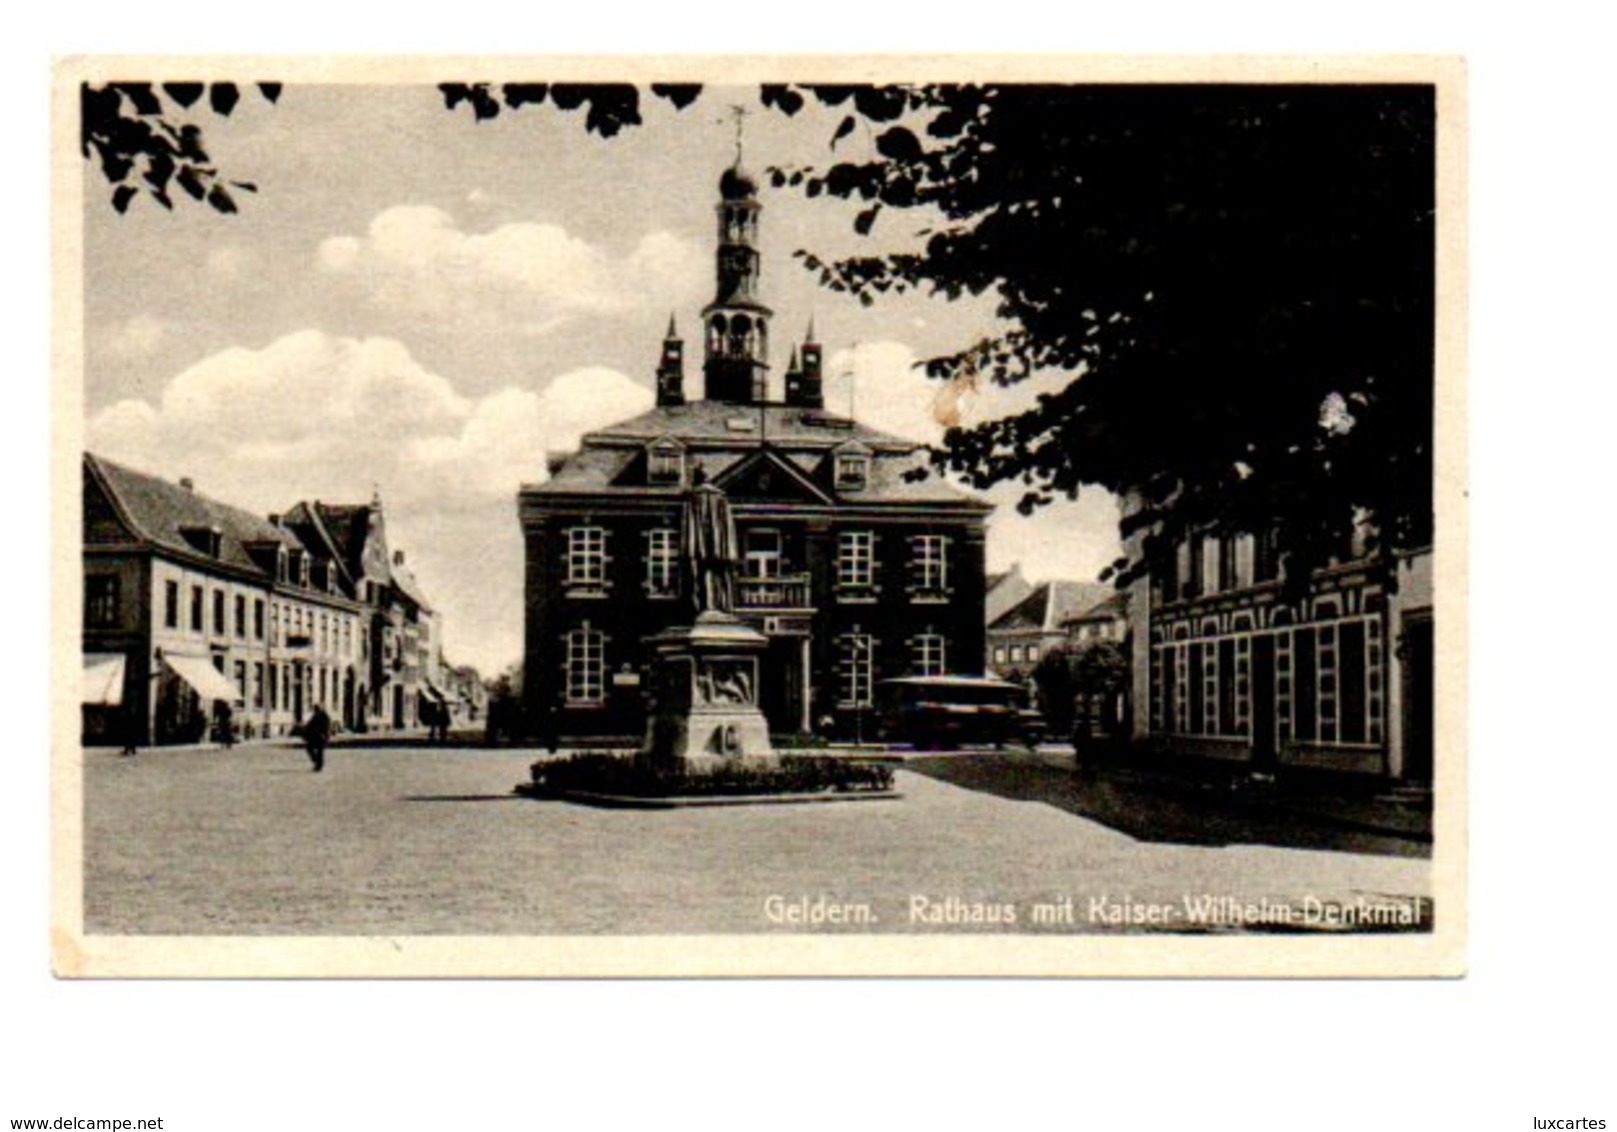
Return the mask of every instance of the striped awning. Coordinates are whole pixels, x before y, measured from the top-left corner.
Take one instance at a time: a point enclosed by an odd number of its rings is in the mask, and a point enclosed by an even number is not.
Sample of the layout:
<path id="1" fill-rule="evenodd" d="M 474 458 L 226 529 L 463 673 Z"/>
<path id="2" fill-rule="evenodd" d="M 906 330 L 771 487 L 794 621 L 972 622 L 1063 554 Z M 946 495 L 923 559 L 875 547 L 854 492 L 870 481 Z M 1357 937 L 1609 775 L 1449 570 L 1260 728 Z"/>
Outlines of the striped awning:
<path id="1" fill-rule="evenodd" d="M 238 689 L 205 658 L 164 653 L 164 662 L 205 700 L 222 700 L 228 703 L 240 703 L 242 698 Z"/>
<path id="2" fill-rule="evenodd" d="M 84 655 L 83 684 L 83 703 L 87 705 L 118 706 L 122 704 L 126 663 L 125 654 L 88 653 Z"/>

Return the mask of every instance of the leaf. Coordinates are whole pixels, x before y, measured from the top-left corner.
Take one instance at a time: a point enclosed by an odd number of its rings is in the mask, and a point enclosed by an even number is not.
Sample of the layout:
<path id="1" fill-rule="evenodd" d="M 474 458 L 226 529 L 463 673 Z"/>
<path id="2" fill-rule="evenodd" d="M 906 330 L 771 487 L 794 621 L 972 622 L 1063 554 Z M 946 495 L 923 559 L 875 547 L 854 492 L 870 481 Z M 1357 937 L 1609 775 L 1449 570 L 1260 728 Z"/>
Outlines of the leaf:
<path id="1" fill-rule="evenodd" d="M 922 151 L 919 141 L 911 130 L 902 126 L 895 126 L 885 131 L 877 138 L 876 148 L 882 155 L 896 161 L 906 161 L 919 157 Z"/>
<path id="2" fill-rule="evenodd" d="M 208 194 L 202 178 L 195 167 L 187 165 L 181 167 L 177 174 L 176 179 L 180 186 L 195 200 L 202 200 Z"/>
<path id="3" fill-rule="evenodd" d="M 862 210 L 856 217 L 854 223 L 855 231 L 861 235 L 868 235 L 881 208 L 882 204 L 878 203 L 869 208 Z"/>
<path id="4" fill-rule="evenodd" d="M 164 92 L 183 108 L 189 108 L 200 98 L 204 91 L 205 87 L 203 83 L 183 82 L 185 83 L 167 83 L 163 85 Z"/>
<path id="5" fill-rule="evenodd" d="M 258 191 L 256 183 L 241 181 L 230 181 L 231 185 L 246 192 L 255 193 Z"/>
<path id="6" fill-rule="evenodd" d="M 121 214 L 126 212 L 130 203 L 137 194 L 137 190 L 133 187 L 128 185 L 120 185 L 113 191 L 112 204 L 116 211 Z"/>
<path id="7" fill-rule="evenodd" d="M 767 107 L 774 107 L 789 116 L 793 116 L 801 110 L 805 102 L 803 95 L 784 84 L 763 84 L 760 88 L 760 103 Z"/>
<path id="8" fill-rule="evenodd" d="M 556 84 L 551 89 L 551 96 L 556 106 L 563 110 L 573 110 L 583 104 L 589 96 L 589 87 L 581 84 Z"/>
<path id="9" fill-rule="evenodd" d="M 144 116 L 161 114 L 161 105 L 149 83 L 125 83 L 115 85 L 118 90 L 130 99 L 137 113 Z"/>
<path id="10" fill-rule="evenodd" d="M 164 190 L 176 170 L 175 161 L 165 153 L 160 152 L 149 156 L 144 178 L 156 191 Z"/>
<path id="11" fill-rule="evenodd" d="M 209 98 L 211 107 L 216 114 L 228 117 L 239 101 L 239 91 L 234 83 L 215 83 L 209 89 Z"/>
<path id="12" fill-rule="evenodd" d="M 219 212 L 229 214 L 238 212 L 237 206 L 225 187 L 216 183 L 209 192 L 207 198 L 208 203 Z"/>
<path id="13" fill-rule="evenodd" d="M 907 104 L 906 92 L 901 87 L 889 86 L 869 86 L 856 89 L 854 93 L 854 103 L 860 113 L 873 121 L 892 121 L 903 113 Z"/>
<path id="14" fill-rule="evenodd" d="M 856 124 L 856 118 L 852 114 L 843 118 L 834 132 L 830 145 L 834 149 L 838 142 L 852 132 Z"/>
<path id="15" fill-rule="evenodd" d="M 624 126 L 640 124 L 642 120 L 639 111 L 639 90 L 630 84 L 603 84 L 590 88 L 589 107 L 585 122 L 586 130 L 595 132 L 604 138 L 614 137 Z"/>
<path id="16" fill-rule="evenodd" d="M 504 84 L 503 91 L 505 104 L 509 107 L 515 109 L 525 105 L 536 105 L 544 102 L 548 93 L 548 85 L 541 83 L 513 84 Z"/>
<path id="17" fill-rule="evenodd" d="M 472 103 L 475 120 L 482 121 L 496 118 L 500 112 L 500 106 L 484 84 L 469 88 L 468 97 Z"/>
<path id="18" fill-rule="evenodd" d="M 180 128 L 179 135 L 179 153 L 183 156 L 198 162 L 206 162 L 208 158 L 202 142 L 202 132 L 199 126 L 188 123 Z"/>
<path id="19" fill-rule="evenodd" d="M 677 110 L 681 110 L 695 101 L 701 95 L 703 88 L 701 84 L 654 84 L 650 86 L 653 94 L 672 103 Z"/>
<path id="20" fill-rule="evenodd" d="M 277 103 L 283 88 L 283 84 L 279 82 L 265 82 L 256 84 L 263 97 L 272 104 Z"/>

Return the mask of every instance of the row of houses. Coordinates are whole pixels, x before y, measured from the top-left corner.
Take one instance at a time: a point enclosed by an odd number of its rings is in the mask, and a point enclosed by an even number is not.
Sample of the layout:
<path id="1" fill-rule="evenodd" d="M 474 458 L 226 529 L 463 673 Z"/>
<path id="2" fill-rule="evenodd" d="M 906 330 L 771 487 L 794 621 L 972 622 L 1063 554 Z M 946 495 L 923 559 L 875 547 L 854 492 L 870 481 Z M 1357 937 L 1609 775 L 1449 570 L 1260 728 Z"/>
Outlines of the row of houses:
<path id="1" fill-rule="evenodd" d="M 447 673 L 441 661 L 440 622 L 399 550 L 389 548 L 381 499 L 358 505 L 300 501 L 284 513 L 260 516 L 200 494 L 189 479 L 175 483 L 87 452 L 83 457 L 84 733 L 89 743 L 169 744 L 199 741 L 225 720 L 243 737 L 289 734 L 319 704 L 338 726 L 351 731 L 396 730 L 418 727 L 461 698 L 448 689 L 465 678 Z"/>
<path id="2" fill-rule="evenodd" d="M 692 618 L 682 527 L 684 501 L 697 483 L 721 488 L 736 521 L 734 612 L 764 636 L 759 703 L 775 733 L 866 737 L 882 679 L 991 672 L 1023 679 L 1057 646 L 1109 641 L 1128 660 L 1122 706 L 1110 714 L 1141 749 L 1275 767 L 1327 768 L 1423 781 L 1432 774 L 1434 638 L 1431 551 L 1383 562 L 1350 551 L 1299 587 L 1282 585 L 1266 539 L 1191 537 L 1129 588 L 985 573 L 987 502 L 927 472 L 926 449 L 827 409 L 822 354 L 810 319 L 779 380 L 772 378 L 768 346 L 774 314 L 760 292 L 758 183 L 737 164 L 718 180 L 716 291 L 700 316 L 701 388 L 687 387 L 684 341 L 671 317 L 652 377 L 657 401 L 649 412 L 584 435 L 577 450 L 554 461 L 544 482 L 522 486 L 517 504 L 525 550 L 522 727 L 566 740 L 638 739 L 645 727 L 651 636 Z M 208 727 L 208 703 L 231 703 L 243 731 L 279 736 L 318 704 L 350 730 L 412 728 L 442 707 L 474 715 L 482 681 L 441 664 L 438 618 L 387 536 L 381 504 L 302 503 L 263 518 L 88 453 L 84 458 L 86 733 L 108 737 L 121 726 L 140 743 L 194 740 Z"/>
<path id="3" fill-rule="evenodd" d="M 1017 568 L 989 579 L 985 671 L 1025 681 L 1053 651 L 1105 640 L 1120 644 L 1131 665 L 1126 704 L 1115 716 L 1141 748 L 1168 754 L 1246 763 L 1259 770 L 1295 767 L 1382 775 L 1410 782 L 1430 781 L 1433 759 L 1435 646 L 1432 554 L 1429 548 L 1386 561 L 1350 551 L 1314 574 L 1300 594 L 1283 588 L 1277 564 L 1257 536 L 1216 537 L 1209 535 L 1186 539 L 1128 590 L 1070 580 L 1029 584 Z"/>

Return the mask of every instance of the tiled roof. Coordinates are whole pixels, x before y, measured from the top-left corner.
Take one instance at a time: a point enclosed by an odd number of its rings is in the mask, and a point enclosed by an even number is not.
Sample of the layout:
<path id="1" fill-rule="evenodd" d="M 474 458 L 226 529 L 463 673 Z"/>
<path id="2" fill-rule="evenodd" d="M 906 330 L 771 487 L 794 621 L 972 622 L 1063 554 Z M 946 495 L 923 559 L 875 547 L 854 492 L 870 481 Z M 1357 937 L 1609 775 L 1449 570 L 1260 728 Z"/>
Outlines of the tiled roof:
<path id="1" fill-rule="evenodd" d="M 240 508 L 218 502 L 185 487 L 86 452 L 85 461 L 86 474 L 98 476 L 139 536 L 157 546 L 195 557 L 201 552 L 182 532 L 189 528 L 217 528 L 221 536 L 217 561 L 229 566 L 257 571 L 261 568 L 245 550 L 248 543 L 278 542 L 290 548 L 302 547 L 291 531 L 271 525 L 267 519 Z"/>
<path id="2" fill-rule="evenodd" d="M 1007 571 L 989 576 L 985 590 L 985 622 L 991 624 L 1030 593 L 1032 588 L 1022 573 L 1019 563 Z"/>
<path id="3" fill-rule="evenodd" d="M 829 411 L 782 405 L 761 406 L 702 400 L 679 405 L 657 407 L 641 415 L 592 432 L 583 439 L 586 446 L 597 438 L 652 439 L 665 433 L 687 440 L 735 441 L 738 447 L 755 447 L 761 436 L 780 447 L 802 446 L 829 447 L 854 439 L 875 447 L 915 448 L 914 444 L 889 435 Z"/>
<path id="4" fill-rule="evenodd" d="M 1124 592 L 1114 591 L 1108 597 L 1086 609 L 1081 610 L 1062 619 L 1061 624 L 1066 625 L 1085 621 L 1100 620 L 1108 620 L 1127 616 L 1128 595 Z"/>
<path id="5" fill-rule="evenodd" d="M 1092 608 L 1116 592 L 1110 585 L 1092 582 L 1054 581 L 1049 583 L 1050 598 L 1046 611 L 1044 628 L 1050 631 L 1058 631 L 1065 621 Z"/>
<path id="6" fill-rule="evenodd" d="M 1037 630 L 1043 632 L 1058 632 L 1063 622 L 1103 601 L 1113 590 L 1105 584 L 1059 580 L 1039 584 L 1023 599 L 1004 612 L 987 626 L 989 631 Z"/>
<path id="7" fill-rule="evenodd" d="M 704 401 L 660 408 L 584 436 L 580 450 L 563 459 L 544 483 L 525 485 L 523 491 L 541 494 L 616 492 L 629 488 L 649 494 L 680 495 L 680 488 L 644 484 L 640 445 L 667 434 L 691 445 L 686 457 L 692 470 L 702 469 L 710 483 L 765 443 L 833 496 L 847 503 L 928 503 L 988 505 L 935 473 L 919 478 L 906 478 L 931 466 L 922 447 L 823 411 L 780 405 L 761 407 Z M 872 452 L 866 485 L 856 490 L 836 490 L 831 462 L 833 449 L 854 440 Z"/>
<path id="8" fill-rule="evenodd" d="M 357 578 L 364 572 L 362 563 L 372 505 L 335 505 L 314 501 L 313 508 L 336 547 L 345 567 L 351 576 Z"/>

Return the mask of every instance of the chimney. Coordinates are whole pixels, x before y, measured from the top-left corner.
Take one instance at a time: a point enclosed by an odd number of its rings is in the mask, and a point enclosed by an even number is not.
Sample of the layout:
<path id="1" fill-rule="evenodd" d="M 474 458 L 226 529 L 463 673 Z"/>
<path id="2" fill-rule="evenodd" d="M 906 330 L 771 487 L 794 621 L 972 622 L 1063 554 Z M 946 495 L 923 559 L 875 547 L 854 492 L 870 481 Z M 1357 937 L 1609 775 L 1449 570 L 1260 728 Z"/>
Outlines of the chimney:
<path id="1" fill-rule="evenodd" d="M 405 562 L 405 554 L 403 550 L 395 550 L 393 553 L 393 564 L 397 566 L 403 566 Z"/>
<path id="2" fill-rule="evenodd" d="M 273 526 L 280 527 L 282 516 L 278 513 L 270 513 L 267 517 L 269 524 Z"/>
<path id="3" fill-rule="evenodd" d="M 195 488 L 194 482 L 191 477 L 182 477 L 179 481 L 179 485 L 188 492 L 194 492 Z"/>

